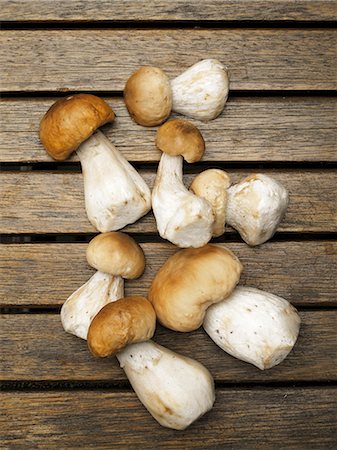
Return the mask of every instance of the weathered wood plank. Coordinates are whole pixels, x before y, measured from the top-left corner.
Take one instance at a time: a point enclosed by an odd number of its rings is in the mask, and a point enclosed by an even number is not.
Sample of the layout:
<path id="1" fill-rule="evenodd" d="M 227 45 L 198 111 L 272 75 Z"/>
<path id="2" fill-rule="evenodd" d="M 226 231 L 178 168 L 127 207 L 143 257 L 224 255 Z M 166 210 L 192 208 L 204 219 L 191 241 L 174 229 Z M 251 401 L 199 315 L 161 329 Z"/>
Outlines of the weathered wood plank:
<path id="1" fill-rule="evenodd" d="M 207 145 L 204 161 L 337 161 L 337 131 L 336 127 L 337 117 L 337 99 L 332 97 L 235 97 L 230 98 L 222 115 L 216 120 L 206 123 L 191 120 L 201 129 Z M 0 103 L 0 158 L 2 162 L 37 162 L 52 161 L 43 148 L 38 138 L 39 123 L 44 114 L 56 99 L 23 99 L 3 99 Z M 160 152 L 156 149 L 154 144 L 156 129 L 140 127 L 131 120 L 122 99 L 117 97 L 104 97 L 118 114 L 114 124 L 107 125 L 103 130 L 109 138 L 130 161 L 157 161 L 160 157 Z"/>
<path id="2" fill-rule="evenodd" d="M 42 443 L 49 448 L 145 449 L 154 448 L 160 443 L 160 449 L 211 449 L 229 447 L 235 449 L 253 449 L 278 448 L 303 449 L 334 448 L 336 435 L 337 388 L 265 388 L 260 390 L 242 389 L 218 389 L 214 409 L 186 430 L 179 432 L 161 427 L 140 404 L 134 393 L 128 392 L 94 391 L 54 392 L 5 392 L 1 394 L 1 424 L 2 444 L 7 448 L 33 448 L 40 447 Z"/>
<path id="3" fill-rule="evenodd" d="M 81 173 L 21 172 L 1 172 L 0 177 L 0 208 L 2 215 L 0 226 L 0 233 L 63 233 L 90 232 L 95 231 L 86 216 L 84 204 L 82 177 Z M 331 170 L 309 170 L 305 171 L 297 170 L 263 170 L 262 172 L 271 175 L 281 182 L 290 191 L 290 204 L 285 218 L 279 227 L 279 231 L 310 232 L 335 232 L 337 228 L 337 215 L 335 206 L 337 185 L 336 180 L 336 172 Z M 136 223 L 124 228 L 131 232 L 155 233 L 157 229 L 151 212 Z M 228 171 L 232 176 L 234 182 L 238 181 L 249 173 L 247 170 Z M 142 174 L 150 186 L 153 184 L 155 173 L 151 171 L 143 171 Z M 186 178 L 186 184 L 190 184 L 193 175 L 189 174 Z"/>
<path id="4" fill-rule="evenodd" d="M 73 21 L 131 21 L 188 20 L 232 21 L 237 20 L 261 20 L 266 21 L 270 20 L 283 21 L 318 21 L 333 20 L 337 17 L 336 12 L 337 4 L 335 0 L 298 0 L 294 2 L 290 0 L 213 0 L 198 1 L 175 0 L 168 3 L 161 0 L 154 0 L 150 3 L 145 0 L 133 0 L 126 2 L 122 0 L 67 0 L 23 0 L 19 1 L 11 0 L 2 0 L 0 20 L 13 22 L 18 21 L 58 21 L 62 22 Z"/>
<path id="5" fill-rule="evenodd" d="M 332 29 L 199 29 L 186 30 L 171 29 L 153 30 L 149 29 L 131 30 L 93 30 L 8 30 L 1 33 L 0 42 L 1 47 L 0 64 L 2 69 L 1 90 L 6 91 L 28 91 L 107 90 L 111 91 L 122 90 L 128 76 L 139 66 L 147 64 L 158 66 L 165 70 L 170 78 L 175 76 L 200 59 L 212 57 L 220 60 L 230 68 L 231 89 L 250 90 L 293 90 L 297 89 L 316 90 L 336 89 L 336 60 L 335 55 L 336 31 Z"/>
<path id="6" fill-rule="evenodd" d="M 305 242 L 270 242 L 254 249 L 243 243 L 228 243 L 227 246 L 238 255 L 245 268 L 241 278 L 241 284 L 251 285 L 284 297 L 297 306 L 308 305 L 337 305 L 336 293 L 337 285 L 337 242 L 329 241 L 309 241 Z M 0 306 L 61 306 L 66 298 L 94 274 L 94 270 L 87 265 L 85 254 L 87 244 L 22 244 L 0 245 Z M 141 244 L 146 256 L 146 270 L 140 279 L 127 281 L 125 287 L 127 295 L 147 295 L 151 283 L 156 273 L 166 260 L 179 249 L 169 243 L 145 243 Z"/>
<path id="7" fill-rule="evenodd" d="M 79 380 L 125 382 L 126 378 L 115 358 L 97 359 L 90 355 L 85 341 L 64 332 L 58 315 L 0 315 L 1 324 L 0 331 L 1 352 L 0 359 L 0 380 L 25 380 L 74 381 Z M 312 381 L 330 381 L 337 380 L 337 367 L 335 363 L 337 356 L 337 311 L 304 311 L 300 313 L 302 320 L 300 335 L 295 347 L 289 356 L 278 366 L 270 370 L 262 371 L 251 365 L 238 360 L 228 355 L 215 345 L 202 329 L 187 334 L 173 332 L 158 326 L 154 340 L 159 343 L 179 353 L 184 354 L 200 361 L 209 369 L 218 382 L 229 382 Z"/>

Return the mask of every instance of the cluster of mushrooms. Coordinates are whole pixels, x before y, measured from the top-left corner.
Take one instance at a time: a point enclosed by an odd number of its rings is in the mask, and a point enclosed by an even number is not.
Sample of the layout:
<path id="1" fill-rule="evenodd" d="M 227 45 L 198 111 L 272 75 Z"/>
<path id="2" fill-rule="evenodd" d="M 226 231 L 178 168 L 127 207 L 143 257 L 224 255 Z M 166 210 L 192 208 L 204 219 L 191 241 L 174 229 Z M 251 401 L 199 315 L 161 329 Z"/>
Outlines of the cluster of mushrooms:
<path id="1" fill-rule="evenodd" d="M 115 114 L 104 100 L 90 94 L 77 94 L 58 101 L 47 111 L 40 124 L 40 138 L 48 153 L 56 160 L 66 160 L 75 150 L 82 164 L 87 217 L 100 233 L 87 245 L 87 263 L 97 271 L 90 279 L 67 299 L 61 310 L 61 322 L 66 331 L 86 340 L 92 354 L 99 357 L 116 356 L 141 402 L 161 425 L 175 429 L 184 429 L 212 408 L 215 400 L 214 381 L 208 370 L 197 361 L 173 352 L 152 341 L 157 321 L 171 330 L 190 332 L 202 326 L 214 342 L 226 352 L 263 370 L 279 364 L 293 348 L 299 333 L 300 319 L 296 310 L 287 300 L 248 286 L 237 286 L 242 270 L 242 264 L 232 252 L 223 246 L 208 243 L 212 237 L 223 235 L 226 223 L 237 230 L 245 242 L 252 246 L 264 243 L 273 235 L 287 208 L 288 194 L 283 186 L 264 174 L 253 174 L 233 186 L 227 173 L 217 169 L 206 170 L 197 176 L 188 191 L 183 182 L 183 159 L 190 163 L 201 160 L 205 150 L 205 142 L 198 128 L 188 121 L 181 119 L 166 120 L 173 111 L 203 121 L 215 119 L 222 112 L 228 96 L 229 82 L 226 68 L 219 61 L 209 59 L 198 62 L 171 82 L 161 69 L 148 66 L 140 68 L 127 81 L 124 92 L 125 103 L 130 114 L 137 123 L 144 126 L 157 126 L 156 145 L 162 154 L 152 194 L 142 177 L 98 128 L 115 119 Z M 160 236 L 183 248 L 168 259 L 154 278 L 147 298 L 140 296 L 124 297 L 124 280 L 139 278 L 145 269 L 145 258 L 141 247 L 129 236 L 117 230 L 136 221 L 150 210 L 152 206 Z"/>

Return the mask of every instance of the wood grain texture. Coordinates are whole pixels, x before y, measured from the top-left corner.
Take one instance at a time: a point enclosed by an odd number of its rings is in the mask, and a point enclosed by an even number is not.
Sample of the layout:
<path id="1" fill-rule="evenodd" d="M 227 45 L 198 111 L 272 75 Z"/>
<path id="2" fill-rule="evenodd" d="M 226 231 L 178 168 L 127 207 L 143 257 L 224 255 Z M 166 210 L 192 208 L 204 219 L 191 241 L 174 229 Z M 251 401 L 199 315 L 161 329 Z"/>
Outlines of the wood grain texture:
<path id="1" fill-rule="evenodd" d="M 337 305 L 336 293 L 337 285 L 337 242 L 329 241 L 309 241 L 305 242 L 269 242 L 259 247 L 252 248 L 243 243 L 229 243 L 225 245 L 237 254 L 244 266 L 244 271 L 241 277 L 240 284 L 253 286 L 282 296 L 297 306 Z M 22 244 L 0 245 L 0 306 L 60 306 L 74 291 L 88 280 L 95 272 L 86 262 L 86 244 L 57 244 Z M 174 245 L 166 243 L 143 243 L 142 247 L 146 256 L 146 269 L 141 279 L 125 281 L 126 295 L 142 295 L 147 296 L 150 285 L 156 273 L 168 258 L 178 250 Z"/>
<path id="2" fill-rule="evenodd" d="M 219 118 L 208 123 L 192 120 L 200 129 L 208 146 L 203 160 L 212 161 L 337 161 L 337 98 L 329 97 L 233 97 L 228 101 L 225 109 Z M 23 99 L 3 99 L 0 103 L 0 161 L 5 162 L 37 162 L 52 161 L 41 145 L 38 134 L 40 121 L 47 110 L 54 102 L 56 98 L 46 99 Z M 106 126 L 102 130 L 128 160 L 141 162 L 146 161 L 158 161 L 160 153 L 154 145 L 156 129 L 141 127 L 131 120 L 121 97 L 104 97 L 118 115 L 114 123 Z M 71 160 L 79 160 L 75 155 Z"/>
<path id="3" fill-rule="evenodd" d="M 208 20 L 212 21 L 259 20 L 266 21 L 270 20 L 283 21 L 318 21 L 333 20 L 337 18 L 336 10 L 337 4 L 335 0 L 298 0 L 294 1 L 290 0 L 206 0 L 200 1 L 174 0 L 168 3 L 162 0 L 153 0 L 149 3 L 145 0 L 130 0 L 126 2 L 121 0 L 65 0 L 2 0 L 0 20 L 15 22 L 16 21 L 58 21 L 62 22 L 73 21 L 151 21 L 155 22 L 159 20 Z"/>
<path id="4" fill-rule="evenodd" d="M 337 32 L 332 29 L 197 29 L 188 30 L 170 29 L 154 30 L 148 29 L 132 30 L 91 30 L 8 30 L 1 33 L 0 42 L 1 48 L 0 65 L 2 69 L 1 91 L 57 91 L 78 90 L 113 91 L 122 90 L 129 75 L 140 66 L 148 64 L 161 67 L 171 77 L 176 76 L 200 59 L 212 57 L 220 60 L 229 68 L 231 80 L 231 89 L 250 90 L 294 90 L 298 89 L 313 90 L 327 90 L 336 88 L 336 57 L 335 48 Z"/>
<path id="5" fill-rule="evenodd" d="M 157 448 L 159 442 L 162 449 L 221 449 L 225 448 L 242 449 L 288 448 L 293 449 L 334 449 L 336 433 L 337 388 L 282 388 L 270 389 L 266 388 L 257 390 L 243 389 L 221 389 L 217 391 L 217 397 L 214 409 L 186 430 L 178 432 L 161 427 L 140 404 L 134 393 L 128 392 L 95 391 L 61 392 L 10 392 L 1 394 L 1 409 L 5 412 L 1 416 L 2 443 L 7 448 L 37 448 L 45 446 L 49 448 L 144 449 Z"/>
<path id="6" fill-rule="evenodd" d="M 98 359 L 91 356 L 85 341 L 64 332 L 58 315 L 37 315 L 0 315 L 0 340 L 1 344 L 0 367 L 0 380 L 97 381 L 103 380 L 118 383 L 127 381 L 124 372 L 119 366 L 115 358 Z M 189 333 L 178 333 L 165 329 L 158 325 L 154 340 L 160 344 L 184 355 L 197 359 L 209 369 L 217 381 L 232 383 L 250 382 L 303 381 L 337 381 L 337 349 L 336 345 L 337 335 L 337 311 L 304 311 L 300 313 L 302 321 L 300 335 L 294 348 L 287 358 L 278 366 L 270 370 L 261 371 L 253 366 L 231 357 L 214 344 L 202 329 Z"/>
<path id="7" fill-rule="evenodd" d="M 90 232 L 95 231 L 86 216 L 85 210 L 82 177 L 81 173 L 21 172 L 1 172 L 0 177 L 0 208 L 2 215 L 0 226 L 0 233 L 67 233 Z M 279 227 L 279 231 L 310 232 L 337 232 L 337 214 L 335 205 L 337 185 L 336 180 L 336 171 L 330 170 L 321 171 L 317 170 L 263 170 L 262 172 L 271 176 L 282 183 L 290 191 L 290 203 L 285 217 Z M 152 213 L 149 214 L 134 224 L 127 226 L 125 230 L 131 232 L 156 233 L 156 228 Z M 237 182 L 249 174 L 248 170 L 227 171 L 231 174 L 233 182 Z M 155 173 L 151 171 L 141 171 L 149 186 L 153 184 Z M 188 186 L 194 175 L 189 174 L 184 178 Z"/>

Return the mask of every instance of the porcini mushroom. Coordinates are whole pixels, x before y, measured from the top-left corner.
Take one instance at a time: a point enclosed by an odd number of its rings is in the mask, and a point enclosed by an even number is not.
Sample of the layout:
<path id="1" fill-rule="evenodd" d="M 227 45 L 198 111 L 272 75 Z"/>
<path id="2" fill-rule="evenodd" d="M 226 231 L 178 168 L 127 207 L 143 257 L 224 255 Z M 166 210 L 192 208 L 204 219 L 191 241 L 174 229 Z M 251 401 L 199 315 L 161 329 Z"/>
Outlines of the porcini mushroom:
<path id="1" fill-rule="evenodd" d="M 81 162 L 84 180 L 85 202 L 88 219 L 96 229 L 102 232 L 117 230 L 137 220 L 148 212 L 151 207 L 151 193 L 146 183 L 130 163 L 126 160 L 109 140 L 97 129 L 104 124 L 114 120 L 115 114 L 106 102 L 95 96 L 87 94 L 77 94 L 57 101 L 47 112 L 40 123 L 40 139 L 49 154 L 56 160 L 64 160 L 75 150 Z"/>
<path id="2" fill-rule="evenodd" d="M 215 400 L 215 395 L 213 378 L 206 368 L 198 362 L 190 358 L 185 357 L 174 352 L 151 341 L 130 345 L 116 355 L 139 399 L 154 418 L 163 426 L 181 431 L 212 408 Z"/>
<path id="3" fill-rule="evenodd" d="M 198 196 L 206 199 L 212 207 L 214 218 L 214 222 L 212 228 L 214 238 L 215 237 L 221 236 L 225 230 L 226 213 L 227 203 L 227 190 L 231 183 L 229 175 L 225 171 L 218 169 L 208 169 L 197 175 L 190 186 L 191 191 Z"/>
<path id="4" fill-rule="evenodd" d="M 124 99 L 128 110 L 133 119 L 139 124 L 145 126 L 155 126 L 160 124 L 166 120 L 170 113 L 172 108 L 172 94 L 169 80 L 164 72 L 159 68 L 148 66 L 144 66 L 139 69 L 130 76 L 126 83 L 124 90 Z"/>
<path id="5" fill-rule="evenodd" d="M 135 297 L 125 297 L 109 304 L 105 305 L 96 315 L 93 319 L 89 328 L 87 341 L 89 349 L 94 356 L 105 357 L 114 355 L 129 344 L 148 340 L 153 336 L 156 325 L 156 314 L 150 302 L 144 297 L 133 296 Z"/>
<path id="6" fill-rule="evenodd" d="M 91 240 L 87 248 L 87 262 L 98 271 L 82 286 L 78 289 L 66 300 L 61 309 L 61 320 L 64 330 L 83 339 L 87 339 L 88 330 L 91 322 L 95 316 L 106 304 L 116 301 L 124 296 L 124 285 L 123 278 L 128 279 L 137 278 L 143 273 L 145 266 L 145 258 L 142 250 L 138 244 L 129 236 L 120 232 L 111 232 L 98 235 Z"/>
<path id="7" fill-rule="evenodd" d="M 281 184 L 269 176 L 262 174 L 255 174 L 249 176 L 236 185 L 231 186 L 228 190 L 228 196 L 226 218 L 227 223 L 237 230 L 245 242 L 252 246 L 262 244 L 272 237 L 285 214 L 288 204 L 288 192 Z"/>
<path id="8" fill-rule="evenodd" d="M 152 283 L 148 297 L 153 305 L 159 320 L 164 326 L 173 330 L 186 332 L 195 330 L 202 324 L 206 310 L 211 305 L 220 301 L 229 296 L 238 283 L 242 269 L 242 265 L 236 256 L 227 248 L 216 245 L 209 244 L 200 248 L 180 250 L 168 259 L 156 275 Z"/>
<path id="9" fill-rule="evenodd" d="M 180 75 L 171 81 L 171 85 L 173 97 L 173 103 L 172 110 L 186 116 L 205 121 L 213 120 L 222 112 L 228 96 L 229 86 L 229 80 L 226 68 L 218 61 L 214 59 L 205 59 L 195 64 Z"/>
<path id="10" fill-rule="evenodd" d="M 188 191 L 183 182 L 183 158 L 181 154 L 190 161 L 198 161 L 202 156 L 204 149 L 204 142 L 200 133 L 193 125 L 180 120 L 168 122 L 158 129 L 156 142 L 159 148 L 164 152 L 161 157 L 152 193 L 152 207 L 160 236 L 170 241 L 180 247 L 199 247 L 205 244 L 211 239 L 214 217 L 210 203 Z"/>
<path id="11" fill-rule="evenodd" d="M 299 332 L 300 318 L 295 308 L 286 300 L 275 295 L 251 287 L 241 286 L 236 288 L 230 296 L 221 302 L 213 305 L 207 310 L 203 325 L 206 332 L 217 345 L 232 356 L 252 364 L 262 370 L 270 368 L 282 362 L 292 349 L 296 342 Z"/>

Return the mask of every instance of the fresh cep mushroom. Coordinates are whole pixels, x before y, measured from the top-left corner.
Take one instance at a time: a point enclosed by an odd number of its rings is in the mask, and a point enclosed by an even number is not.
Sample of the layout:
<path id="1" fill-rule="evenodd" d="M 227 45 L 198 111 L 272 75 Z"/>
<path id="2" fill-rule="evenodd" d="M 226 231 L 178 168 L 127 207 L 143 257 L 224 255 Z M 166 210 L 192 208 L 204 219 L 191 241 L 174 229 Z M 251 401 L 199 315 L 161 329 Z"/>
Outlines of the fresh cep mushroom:
<path id="1" fill-rule="evenodd" d="M 288 204 L 288 192 L 281 184 L 269 176 L 262 174 L 253 174 L 244 179 L 239 183 L 228 188 L 228 196 L 226 218 L 227 223 L 239 232 L 244 241 L 251 246 L 255 246 L 264 243 L 273 236 L 278 226 L 285 214 Z"/>
<path id="2" fill-rule="evenodd" d="M 231 183 L 229 175 L 225 171 L 218 169 L 208 169 L 196 176 L 191 185 L 190 189 L 192 192 L 200 197 L 204 198 L 211 204 L 215 220 L 213 224 L 213 237 L 221 236 L 225 230 L 227 202 L 227 189 L 230 187 Z"/>
<path id="3" fill-rule="evenodd" d="M 214 59 L 205 59 L 193 65 L 183 73 L 171 81 L 171 85 L 173 97 L 173 103 L 172 110 L 186 116 L 204 121 L 208 121 L 216 118 L 222 111 L 228 97 L 229 85 L 229 80 L 227 70 L 220 62 Z"/>
<path id="4" fill-rule="evenodd" d="M 162 426 L 182 431 L 212 408 L 215 400 L 214 381 L 208 370 L 198 362 L 192 359 L 176 353 L 151 341 L 130 345 L 116 355 L 139 399 L 150 413 Z"/>
<path id="5" fill-rule="evenodd" d="M 242 270 L 242 266 L 238 258 L 228 249 L 222 246 L 209 244 L 197 249 L 187 249 L 181 250 L 169 258 L 156 275 L 152 283 L 148 297 L 154 307 L 158 318 L 162 325 L 173 330 L 185 332 L 193 331 L 202 325 L 205 313 L 209 306 L 220 301 L 229 296 L 237 284 Z"/>
<path id="6" fill-rule="evenodd" d="M 199 197 L 188 191 L 183 182 L 183 157 L 179 156 L 181 152 L 190 161 L 197 161 L 203 156 L 204 142 L 200 133 L 191 123 L 187 126 L 180 121 L 171 121 L 159 128 L 157 135 L 157 143 L 160 149 L 164 151 L 161 157 L 152 193 L 152 207 L 160 236 L 170 241 L 180 247 L 201 247 L 211 239 L 214 218 L 211 206 L 206 200 Z"/>
<path id="7" fill-rule="evenodd" d="M 292 349 L 296 342 L 299 333 L 300 319 L 296 309 L 286 300 L 275 295 L 251 287 L 241 286 L 236 288 L 230 296 L 221 302 L 211 306 L 206 313 L 203 325 L 204 329 L 215 343 L 222 349 L 231 355 L 237 358 L 252 364 L 262 370 L 270 368 L 282 362 Z"/>
<path id="8" fill-rule="evenodd" d="M 87 339 L 88 330 L 92 320 L 96 315 L 106 304 L 116 301 L 124 296 L 124 285 L 123 278 L 128 279 L 138 278 L 143 273 L 145 266 L 145 259 L 143 251 L 140 247 L 132 238 L 125 234 L 120 232 L 110 232 L 98 235 L 91 240 L 87 248 L 87 258 L 88 264 L 95 268 L 97 271 L 85 284 L 78 289 L 66 300 L 61 309 L 61 320 L 64 330 L 83 339 Z"/>
<path id="9" fill-rule="evenodd" d="M 165 73 L 159 68 L 148 66 L 144 66 L 139 69 L 130 76 L 126 83 L 124 90 L 124 100 L 127 108 L 131 116 L 138 124 L 149 127 L 158 125 L 165 121 L 171 112 L 172 106 L 172 93 L 169 80 Z"/>
<path id="10" fill-rule="evenodd" d="M 152 338 L 156 327 L 156 314 L 151 304 L 145 297 L 137 296 L 125 297 L 104 306 L 96 315 L 93 319 L 89 328 L 87 341 L 89 349 L 94 356 L 103 357 L 112 356 L 131 343 L 136 343 L 146 341 Z"/>
<path id="11" fill-rule="evenodd" d="M 48 153 L 56 160 L 63 160 L 69 157 L 72 152 L 76 151 L 81 162 L 84 180 L 85 204 L 88 218 L 95 228 L 102 232 L 117 230 L 122 228 L 128 224 L 133 223 L 148 212 L 151 207 L 151 191 L 143 179 L 133 167 L 120 153 L 116 148 L 100 131 L 96 131 L 99 127 L 114 120 L 115 114 L 105 101 L 95 96 L 88 94 L 78 94 L 56 101 L 43 117 L 40 126 L 40 138 Z"/>

